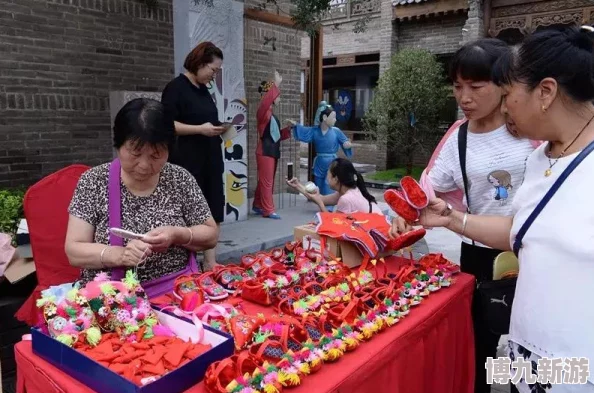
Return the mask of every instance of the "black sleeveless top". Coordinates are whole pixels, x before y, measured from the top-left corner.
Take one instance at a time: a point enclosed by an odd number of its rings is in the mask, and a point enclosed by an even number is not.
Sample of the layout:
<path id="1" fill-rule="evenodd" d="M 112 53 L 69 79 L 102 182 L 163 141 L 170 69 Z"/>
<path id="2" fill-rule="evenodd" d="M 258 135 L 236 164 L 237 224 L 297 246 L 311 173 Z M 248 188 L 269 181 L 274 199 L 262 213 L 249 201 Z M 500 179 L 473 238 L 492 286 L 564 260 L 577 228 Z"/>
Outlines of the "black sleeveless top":
<path id="1" fill-rule="evenodd" d="M 280 153 L 280 139 L 276 142 L 274 142 L 271 136 L 270 127 L 272 121 L 275 121 L 278 125 L 280 131 L 280 122 L 273 114 L 269 123 L 266 127 L 264 131 L 263 135 L 261 139 L 262 147 L 262 154 L 265 156 L 272 157 L 280 160 L 281 151 Z"/>

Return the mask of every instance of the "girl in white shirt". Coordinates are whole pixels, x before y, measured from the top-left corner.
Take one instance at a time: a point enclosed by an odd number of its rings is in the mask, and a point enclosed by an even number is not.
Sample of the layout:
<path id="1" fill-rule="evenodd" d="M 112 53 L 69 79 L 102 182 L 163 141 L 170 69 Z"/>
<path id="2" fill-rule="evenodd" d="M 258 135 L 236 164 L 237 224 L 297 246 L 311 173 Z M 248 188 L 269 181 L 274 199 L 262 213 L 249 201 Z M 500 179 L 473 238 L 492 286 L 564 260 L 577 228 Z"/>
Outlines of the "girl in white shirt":
<path id="1" fill-rule="evenodd" d="M 567 166 L 594 138 L 594 29 L 588 25 L 580 29 L 571 27 L 563 31 L 549 30 L 527 37 L 517 52 L 505 54 L 494 67 L 494 81 L 504 89 L 502 109 L 510 118 L 515 132 L 524 137 L 549 141 L 538 148 L 527 160 L 524 182 L 518 190 L 512 206 L 513 216 L 468 214 L 450 209 L 442 199 L 433 199 L 421 215 L 420 223 L 429 227 L 444 226 L 458 233 L 498 249 L 510 250 L 518 232 L 529 216 Z M 594 307 L 591 302 L 594 279 L 594 210 L 591 203 L 594 190 L 594 153 L 588 156 L 566 180 L 527 231 L 519 253 L 520 269 L 512 311 L 509 352 L 511 360 L 522 358 L 530 364 L 532 374 L 537 374 L 540 359 L 585 358 L 594 363 Z M 587 384 L 583 377 L 580 384 L 554 384 L 544 381 L 528 381 L 525 374 L 518 380 L 517 389 L 521 392 L 594 392 L 594 373 L 590 372 Z M 563 373 L 562 378 L 570 378 L 572 373 Z"/>

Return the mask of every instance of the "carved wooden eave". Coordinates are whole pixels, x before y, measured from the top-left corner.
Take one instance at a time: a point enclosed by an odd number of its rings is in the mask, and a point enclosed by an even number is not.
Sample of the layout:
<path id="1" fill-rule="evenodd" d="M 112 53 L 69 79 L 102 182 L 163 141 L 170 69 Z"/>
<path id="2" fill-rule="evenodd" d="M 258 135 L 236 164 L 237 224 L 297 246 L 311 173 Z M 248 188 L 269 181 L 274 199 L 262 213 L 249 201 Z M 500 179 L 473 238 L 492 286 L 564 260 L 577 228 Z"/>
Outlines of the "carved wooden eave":
<path id="1" fill-rule="evenodd" d="M 437 17 L 440 16 L 449 15 L 467 12 L 469 8 L 468 4 L 468 0 L 429 0 L 427 1 L 418 3 L 400 4 L 393 6 L 393 20 L 403 21 Z"/>
<path id="2" fill-rule="evenodd" d="M 564 25 L 573 24 L 578 25 L 594 23 L 594 5 L 592 0 L 564 0 L 562 1 L 541 1 L 537 3 L 524 4 L 498 8 L 493 8 L 490 22 L 489 35 L 493 37 L 497 36 L 502 32 L 509 29 L 516 29 L 526 35 L 532 33 L 539 27 L 545 27 L 553 25 Z"/>

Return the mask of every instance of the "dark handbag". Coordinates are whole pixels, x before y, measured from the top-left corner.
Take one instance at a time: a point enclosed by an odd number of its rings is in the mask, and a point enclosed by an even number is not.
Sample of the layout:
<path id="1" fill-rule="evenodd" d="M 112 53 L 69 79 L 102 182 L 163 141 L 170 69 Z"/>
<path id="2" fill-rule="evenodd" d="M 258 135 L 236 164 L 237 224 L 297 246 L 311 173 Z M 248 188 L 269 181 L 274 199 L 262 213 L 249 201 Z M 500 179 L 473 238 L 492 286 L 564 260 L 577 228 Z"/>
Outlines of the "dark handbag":
<path id="1" fill-rule="evenodd" d="M 480 302 L 483 320 L 494 334 L 508 334 L 517 279 L 516 277 L 497 280 L 478 282 L 476 294 Z M 514 241 L 513 250 L 515 255 L 518 256 L 524 236 L 534 221 L 570 174 L 594 149 L 594 140 L 573 160 L 551 187 L 519 230 Z M 459 128 L 458 144 L 462 175 L 466 194 L 467 206 L 470 206 L 467 183 L 466 170 L 466 146 L 468 121 Z"/>
<path id="2" fill-rule="evenodd" d="M 478 282 L 476 289 L 475 294 L 480 305 L 480 313 L 483 320 L 487 327 L 495 334 L 500 335 L 509 333 L 509 328 L 511 316 L 511 308 L 513 301 L 517 279 L 517 277 L 499 280 L 491 280 Z M 464 122 L 459 128 L 458 141 L 458 150 L 468 213 L 470 213 L 470 202 L 468 188 L 468 181 L 466 171 L 466 154 L 467 144 L 468 122 Z"/>
<path id="3" fill-rule="evenodd" d="M 517 279 L 517 277 L 499 280 L 491 280 L 478 282 L 475 293 L 478 302 L 480 302 L 480 311 L 483 321 L 494 334 L 500 335 L 509 333 L 509 328 L 511 316 L 511 308 L 513 301 Z M 464 122 L 459 128 L 458 141 L 458 151 L 467 207 L 467 212 L 470 213 L 470 202 L 468 188 L 468 181 L 466 171 L 466 154 L 467 144 L 468 122 Z"/>
<path id="4" fill-rule="evenodd" d="M 497 335 L 509 334 L 509 329 L 511 316 L 511 312 L 515 291 L 517 281 L 517 277 L 504 279 L 479 282 L 477 286 L 476 296 L 480 302 L 483 320 L 491 332 Z"/>

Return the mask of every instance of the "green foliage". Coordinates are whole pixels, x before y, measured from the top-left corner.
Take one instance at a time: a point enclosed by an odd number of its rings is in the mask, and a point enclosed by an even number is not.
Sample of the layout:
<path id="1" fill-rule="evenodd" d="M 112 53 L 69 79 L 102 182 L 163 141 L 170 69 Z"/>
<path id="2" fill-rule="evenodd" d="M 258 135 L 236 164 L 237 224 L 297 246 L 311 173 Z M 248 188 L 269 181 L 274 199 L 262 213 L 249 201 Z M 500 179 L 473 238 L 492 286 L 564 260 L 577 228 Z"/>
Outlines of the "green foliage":
<path id="1" fill-rule="evenodd" d="M 383 171 L 378 171 L 374 173 L 369 174 L 367 177 L 372 180 L 383 181 L 398 181 L 407 174 L 407 168 L 401 167 L 390 169 Z M 424 168 L 415 166 L 412 169 L 412 173 L 408 173 L 415 179 L 419 180 L 421 175 Z"/>
<path id="2" fill-rule="evenodd" d="M 18 228 L 20 219 L 24 217 L 23 210 L 23 204 L 24 190 L 0 190 L 0 232 L 2 232 L 14 236 Z"/>
<path id="3" fill-rule="evenodd" d="M 448 94 L 445 83 L 442 67 L 431 53 L 425 50 L 417 49 L 403 49 L 393 56 L 390 67 L 380 77 L 373 100 L 365 117 L 363 123 L 365 129 L 378 144 L 386 144 L 389 152 L 396 151 L 400 156 L 400 161 L 405 164 L 408 175 L 412 172 L 413 155 L 418 148 L 424 150 L 426 145 L 432 145 L 433 141 L 439 137 L 439 113 L 445 106 Z M 415 124 L 411 127 L 410 120 L 410 114 L 414 114 Z"/>
<path id="4" fill-rule="evenodd" d="M 291 2 L 294 6 L 294 8 L 291 12 L 291 16 L 297 27 L 303 29 L 311 37 L 315 36 L 316 32 L 320 27 L 323 18 L 330 9 L 331 4 L 331 0 L 291 0 Z"/>

